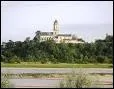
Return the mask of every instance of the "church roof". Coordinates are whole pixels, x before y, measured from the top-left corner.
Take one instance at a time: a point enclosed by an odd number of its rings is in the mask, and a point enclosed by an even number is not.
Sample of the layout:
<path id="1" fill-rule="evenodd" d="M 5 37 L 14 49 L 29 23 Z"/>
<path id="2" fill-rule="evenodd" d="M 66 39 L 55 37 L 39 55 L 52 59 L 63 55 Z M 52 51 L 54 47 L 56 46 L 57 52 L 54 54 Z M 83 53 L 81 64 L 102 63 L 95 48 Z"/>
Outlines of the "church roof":
<path id="1" fill-rule="evenodd" d="M 56 36 L 71 36 L 71 34 L 59 34 Z"/>
<path id="2" fill-rule="evenodd" d="M 40 35 L 49 35 L 49 36 L 54 34 L 52 33 L 54 32 L 41 32 Z"/>
<path id="3" fill-rule="evenodd" d="M 56 20 L 55 19 L 54 24 L 59 22 Z"/>

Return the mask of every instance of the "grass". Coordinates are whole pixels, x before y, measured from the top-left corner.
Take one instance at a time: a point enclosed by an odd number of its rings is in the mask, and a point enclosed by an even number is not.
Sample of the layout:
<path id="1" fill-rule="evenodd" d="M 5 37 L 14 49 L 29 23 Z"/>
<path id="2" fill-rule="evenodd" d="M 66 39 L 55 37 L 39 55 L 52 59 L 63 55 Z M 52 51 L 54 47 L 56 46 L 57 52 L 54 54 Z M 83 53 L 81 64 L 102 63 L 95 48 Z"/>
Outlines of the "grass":
<path id="1" fill-rule="evenodd" d="M 52 74 L 46 73 L 42 74 L 44 73 L 23 73 L 21 74 L 7 74 L 10 78 L 11 79 L 16 78 L 14 79 L 18 79 L 21 78 L 19 79 L 24 78 L 64 78 L 68 76 L 70 74 L 68 73 L 61 73 L 63 74 L 59 73 L 58 74 L 54 73 L 50 73 Z M 99 79 L 107 77 L 108 78 L 112 78 L 112 75 L 104 74 L 105 75 L 99 74 L 89 74 L 90 77 L 97 76 L 99 76 L 101 78 Z"/>
<path id="2" fill-rule="evenodd" d="M 68 75 L 67 75 L 65 79 L 61 81 L 60 82 L 58 86 L 60 88 L 99 88 L 103 85 L 102 84 L 98 79 L 100 78 L 95 77 L 91 78 L 90 75 L 81 71 L 80 71 L 78 75 L 74 73 L 76 72 L 72 71 L 72 73 L 71 73 Z M 97 79 L 97 80 L 94 79 L 98 78 Z"/>
<path id="3" fill-rule="evenodd" d="M 10 78 L 9 74 L 5 73 L 7 74 L 1 74 L 1 88 L 14 88 L 14 84 L 12 84 L 9 80 L 9 76 Z"/>
<path id="4" fill-rule="evenodd" d="M 113 67 L 112 64 L 68 64 L 64 63 L 56 64 L 46 64 L 32 63 L 23 63 L 17 64 L 5 63 L 1 63 L 1 67 L 9 67 L 22 68 L 112 68 Z"/>
<path id="5" fill-rule="evenodd" d="M 45 74 L 39 73 L 24 73 L 22 74 L 7 74 L 11 77 L 9 78 L 18 78 L 16 79 L 21 78 L 62 78 L 66 76 L 67 75 L 69 74 L 58 74 L 54 73 L 50 74 L 46 73 Z"/>

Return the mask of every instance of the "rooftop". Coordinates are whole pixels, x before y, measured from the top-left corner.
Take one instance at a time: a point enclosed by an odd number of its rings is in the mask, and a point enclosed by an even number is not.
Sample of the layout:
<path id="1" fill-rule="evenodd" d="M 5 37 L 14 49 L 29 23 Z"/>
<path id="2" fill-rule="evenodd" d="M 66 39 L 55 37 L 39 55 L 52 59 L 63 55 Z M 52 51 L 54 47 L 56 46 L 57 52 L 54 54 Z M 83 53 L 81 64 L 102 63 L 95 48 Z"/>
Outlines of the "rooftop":
<path id="1" fill-rule="evenodd" d="M 53 32 L 41 32 L 40 35 L 53 35 Z"/>
<path id="2" fill-rule="evenodd" d="M 59 34 L 56 36 L 71 36 L 71 34 Z"/>
<path id="3" fill-rule="evenodd" d="M 59 22 L 56 20 L 55 19 L 54 24 Z"/>

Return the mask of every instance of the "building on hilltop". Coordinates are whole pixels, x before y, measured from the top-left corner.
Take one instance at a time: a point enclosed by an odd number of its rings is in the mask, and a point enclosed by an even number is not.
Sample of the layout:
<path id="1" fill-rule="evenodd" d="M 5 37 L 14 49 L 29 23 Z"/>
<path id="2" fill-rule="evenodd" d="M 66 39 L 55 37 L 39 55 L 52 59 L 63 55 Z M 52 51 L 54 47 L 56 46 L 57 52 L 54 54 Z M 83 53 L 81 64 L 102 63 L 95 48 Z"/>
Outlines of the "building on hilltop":
<path id="1" fill-rule="evenodd" d="M 57 20 L 55 20 L 53 26 L 53 32 L 45 32 L 37 31 L 36 34 L 35 38 L 38 38 L 36 39 L 40 41 L 40 42 L 49 40 L 53 40 L 57 43 L 63 43 L 61 42 L 68 43 L 84 43 L 84 41 L 78 38 L 71 34 L 59 34 L 59 25 Z"/>

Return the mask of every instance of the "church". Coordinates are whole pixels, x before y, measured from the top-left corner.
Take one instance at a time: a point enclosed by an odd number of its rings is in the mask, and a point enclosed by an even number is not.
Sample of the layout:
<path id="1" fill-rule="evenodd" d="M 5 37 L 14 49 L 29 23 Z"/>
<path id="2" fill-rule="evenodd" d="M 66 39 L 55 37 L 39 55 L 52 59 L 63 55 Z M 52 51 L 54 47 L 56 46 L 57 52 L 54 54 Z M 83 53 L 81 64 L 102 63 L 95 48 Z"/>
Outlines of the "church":
<path id="1" fill-rule="evenodd" d="M 59 34 L 59 25 L 57 20 L 55 20 L 53 26 L 53 32 L 45 32 L 37 31 L 36 34 L 37 34 L 36 37 L 40 42 L 49 40 L 53 40 L 57 43 L 84 43 L 84 41 L 83 40 L 78 38 L 75 36 L 71 34 Z"/>

